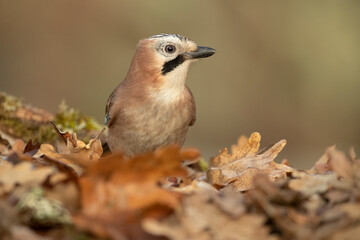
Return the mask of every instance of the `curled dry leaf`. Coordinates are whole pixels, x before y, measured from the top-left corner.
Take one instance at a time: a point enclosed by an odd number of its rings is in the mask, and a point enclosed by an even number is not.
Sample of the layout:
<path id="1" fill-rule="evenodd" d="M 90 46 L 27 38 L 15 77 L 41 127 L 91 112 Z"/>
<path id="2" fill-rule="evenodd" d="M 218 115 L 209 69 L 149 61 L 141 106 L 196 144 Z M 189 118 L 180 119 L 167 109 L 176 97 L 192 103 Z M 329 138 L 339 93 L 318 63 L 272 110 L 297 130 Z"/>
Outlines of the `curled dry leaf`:
<path id="1" fill-rule="evenodd" d="M 261 173 L 268 175 L 271 180 L 273 180 L 286 177 L 286 173 L 293 171 L 292 168 L 284 164 L 279 164 L 274 162 L 275 157 L 277 156 L 286 144 L 286 140 L 282 140 L 275 144 L 267 150 L 259 154 L 258 152 L 261 138 L 260 134 L 255 132 L 250 137 L 248 140 L 243 137 L 239 137 L 238 145 L 232 147 L 232 154 L 228 153 L 227 149 L 221 152 L 218 156 L 211 160 L 208 172 L 208 179 L 211 184 L 219 186 L 224 186 L 231 185 L 235 190 L 244 191 L 253 188 L 253 180 L 254 176 Z"/>
<path id="2" fill-rule="evenodd" d="M 23 153 L 28 155 L 32 156 L 38 151 L 40 147 L 40 143 L 33 144 L 32 139 L 30 139 L 25 146 L 23 150 Z"/>
<path id="3" fill-rule="evenodd" d="M 153 218 L 161 218 L 168 215 L 172 210 L 177 207 L 182 195 L 178 193 L 164 189 L 159 185 L 159 181 L 163 178 L 171 176 L 185 176 L 186 172 L 181 165 L 184 156 L 189 157 L 190 155 L 180 151 L 179 146 L 169 146 L 151 153 L 137 156 L 131 159 L 125 160 L 121 154 L 115 154 L 102 158 L 88 170 L 87 174 L 79 180 L 81 193 L 82 213 L 75 217 L 75 222 L 78 227 L 89 230 L 103 237 L 111 237 L 118 240 L 121 236 L 125 236 L 130 239 L 147 239 L 149 236 L 141 230 L 140 223 L 142 219 L 150 217 Z"/>
<path id="4" fill-rule="evenodd" d="M 63 132 L 58 129 L 54 122 L 51 122 L 53 128 L 58 135 L 64 142 L 66 145 L 69 141 L 72 145 L 74 149 L 75 148 L 77 147 L 77 137 L 75 132 L 73 135 L 68 132 Z"/>
<path id="5" fill-rule="evenodd" d="M 98 160 L 101 156 L 103 151 L 100 140 L 96 138 L 95 139 L 91 139 L 89 143 L 85 144 L 83 141 L 77 140 L 75 133 L 73 136 L 76 141 L 76 145 L 74 148 L 74 141 L 67 140 L 67 145 L 61 152 L 57 152 L 53 146 L 49 144 L 41 144 L 39 151 L 35 155 L 37 158 L 42 156 L 44 160 L 52 164 L 56 165 L 62 170 L 73 173 L 74 175 L 79 176 L 83 174 L 85 169 L 86 168 Z"/>

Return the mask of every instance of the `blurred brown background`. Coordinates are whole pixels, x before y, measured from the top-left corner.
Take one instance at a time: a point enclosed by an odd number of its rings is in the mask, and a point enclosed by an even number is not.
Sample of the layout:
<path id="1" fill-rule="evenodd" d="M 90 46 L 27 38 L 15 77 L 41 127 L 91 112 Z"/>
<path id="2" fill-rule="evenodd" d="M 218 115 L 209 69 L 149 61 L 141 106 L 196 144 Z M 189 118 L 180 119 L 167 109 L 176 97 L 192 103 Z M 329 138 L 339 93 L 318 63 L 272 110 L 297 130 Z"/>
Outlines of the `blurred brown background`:
<path id="1" fill-rule="evenodd" d="M 95 117 L 102 123 L 107 96 L 125 76 L 138 40 L 159 33 L 176 33 L 186 36 L 199 44 L 215 48 L 218 52 L 214 56 L 194 64 L 190 70 L 187 82 L 196 98 L 198 111 L 197 123 L 191 128 L 186 145 L 200 148 L 206 158 L 216 155 L 217 151 L 236 142 L 239 135 L 259 131 L 263 136 L 262 147 L 284 138 L 289 142 L 278 159 L 287 158 L 295 167 L 308 168 L 323 152 L 325 148 L 336 143 L 339 148 L 345 151 L 351 146 L 360 147 L 360 1 L 227 1 L 191 0 L 172 1 L 158 0 L 126 1 L 114 0 L 94 1 L 67 0 L 57 1 L 40 0 L 24 1 L 0 0 L 0 91 L 23 97 L 24 101 L 55 112 L 61 100 L 65 99 L 69 105 Z"/>

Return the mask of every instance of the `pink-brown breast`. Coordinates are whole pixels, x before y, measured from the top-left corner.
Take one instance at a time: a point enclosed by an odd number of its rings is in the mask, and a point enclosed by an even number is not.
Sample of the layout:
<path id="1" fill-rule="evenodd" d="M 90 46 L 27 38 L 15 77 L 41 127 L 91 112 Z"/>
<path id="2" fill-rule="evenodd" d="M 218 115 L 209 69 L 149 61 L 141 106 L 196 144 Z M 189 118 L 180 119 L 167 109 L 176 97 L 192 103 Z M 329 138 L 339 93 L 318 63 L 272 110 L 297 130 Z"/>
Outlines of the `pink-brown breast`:
<path id="1" fill-rule="evenodd" d="M 122 103 L 114 117 L 114 123 L 109 126 L 108 144 L 112 152 L 121 150 L 125 155 L 130 156 L 154 150 L 159 147 L 175 143 L 179 144 L 180 146 L 184 143 L 189 126 L 194 124 L 196 111 L 194 99 L 189 89 L 184 85 L 184 90 L 178 100 L 171 103 L 165 103 L 154 98 L 140 96 L 136 94 L 128 95 L 119 91 L 119 101 L 125 97 L 126 101 Z"/>

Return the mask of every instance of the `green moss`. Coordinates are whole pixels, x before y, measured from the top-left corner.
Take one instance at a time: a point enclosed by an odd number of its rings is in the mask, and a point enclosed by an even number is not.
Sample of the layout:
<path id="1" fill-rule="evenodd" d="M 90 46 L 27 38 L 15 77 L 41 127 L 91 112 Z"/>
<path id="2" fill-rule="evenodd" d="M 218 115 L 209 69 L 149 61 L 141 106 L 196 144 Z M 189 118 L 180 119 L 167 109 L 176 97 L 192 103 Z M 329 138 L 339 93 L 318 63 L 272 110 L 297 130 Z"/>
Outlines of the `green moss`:
<path id="1" fill-rule="evenodd" d="M 9 95 L 3 92 L 0 92 L 0 114 L 4 114 L 7 113 L 9 114 L 15 112 L 20 106 L 21 108 L 22 103 L 20 99 L 15 97 L 11 95 Z"/>
<path id="2" fill-rule="evenodd" d="M 22 103 L 20 99 L 15 97 L 11 95 L 9 95 L 3 92 L 0 92 L 0 112 L 15 112 L 20 106 L 21 108 Z"/>
<path id="3" fill-rule="evenodd" d="M 57 135 L 50 123 L 40 123 L 32 121 L 27 121 L 17 118 L 15 112 L 23 105 L 20 99 L 2 92 L 0 92 L 0 129 L 15 137 L 23 139 L 25 141 L 31 139 L 35 142 L 45 143 L 52 143 L 57 139 Z M 87 142 L 88 141 L 95 136 L 102 127 L 93 117 L 86 116 L 76 109 L 68 107 L 64 101 L 62 101 L 53 121 L 61 131 L 67 131 L 71 133 L 76 132 L 79 138 Z"/>
<path id="4" fill-rule="evenodd" d="M 202 157 L 199 161 L 199 164 L 202 171 L 207 171 L 209 167 L 209 165 L 207 161 L 205 161 Z"/>
<path id="5" fill-rule="evenodd" d="M 77 132 L 85 130 L 87 131 L 96 130 L 100 130 L 102 127 L 94 118 L 86 116 L 79 111 L 73 108 L 68 107 L 68 105 L 64 102 L 66 101 L 62 101 L 60 105 L 54 121 L 58 128 L 62 130 L 62 131 Z"/>
<path id="6" fill-rule="evenodd" d="M 7 94 L 3 92 L 0 92 L 0 129 L 15 137 L 20 138 L 26 141 L 30 139 L 36 142 L 52 141 L 56 138 L 56 134 L 51 127 L 46 124 L 36 124 L 30 121 L 24 121 L 16 117 L 15 113 L 22 105 L 21 99 L 15 97 Z"/>
<path id="7" fill-rule="evenodd" d="M 10 134 L 15 137 L 23 139 L 25 141 L 29 141 L 27 140 L 31 139 L 35 142 L 53 142 L 56 138 L 57 136 L 52 127 L 48 124 L 35 125 L 31 123 L 15 118 L 5 118 L 1 116 L 0 117 L 0 124 L 1 128 L 2 128 Z"/>
<path id="8" fill-rule="evenodd" d="M 31 226 L 42 227 L 48 227 L 65 224 L 72 224 L 72 219 L 69 211 L 65 208 L 61 202 L 46 197 L 42 188 L 38 187 L 33 187 L 21 196 L 16 206 L 20 213 L 22 213 L 22 220 Z"/>

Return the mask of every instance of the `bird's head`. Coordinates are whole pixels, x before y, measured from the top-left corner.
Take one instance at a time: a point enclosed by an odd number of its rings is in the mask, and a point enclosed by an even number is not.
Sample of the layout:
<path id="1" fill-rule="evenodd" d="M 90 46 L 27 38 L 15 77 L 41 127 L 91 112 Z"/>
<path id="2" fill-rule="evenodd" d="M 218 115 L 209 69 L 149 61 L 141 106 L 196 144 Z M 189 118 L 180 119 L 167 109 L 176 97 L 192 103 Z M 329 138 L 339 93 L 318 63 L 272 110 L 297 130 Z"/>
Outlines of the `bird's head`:
<path id="1" fill-rule="evenodd" d="M 213 55 L 216 51 L 212 48 L 199 46 L 193 41 L 177 34 L 158 34 L 140 41 L 134 55 L 130 69 L 127 78 L 135 78 L 144 82 L 145 81 L 158 88 L 164 88 L 168 89 L 173 88 L 177 89 L 185 86 L 185 80 L 190 63 L 201 58 L 205 58 Z M 142 74 L 142 78 L 138 76 Z"/>

